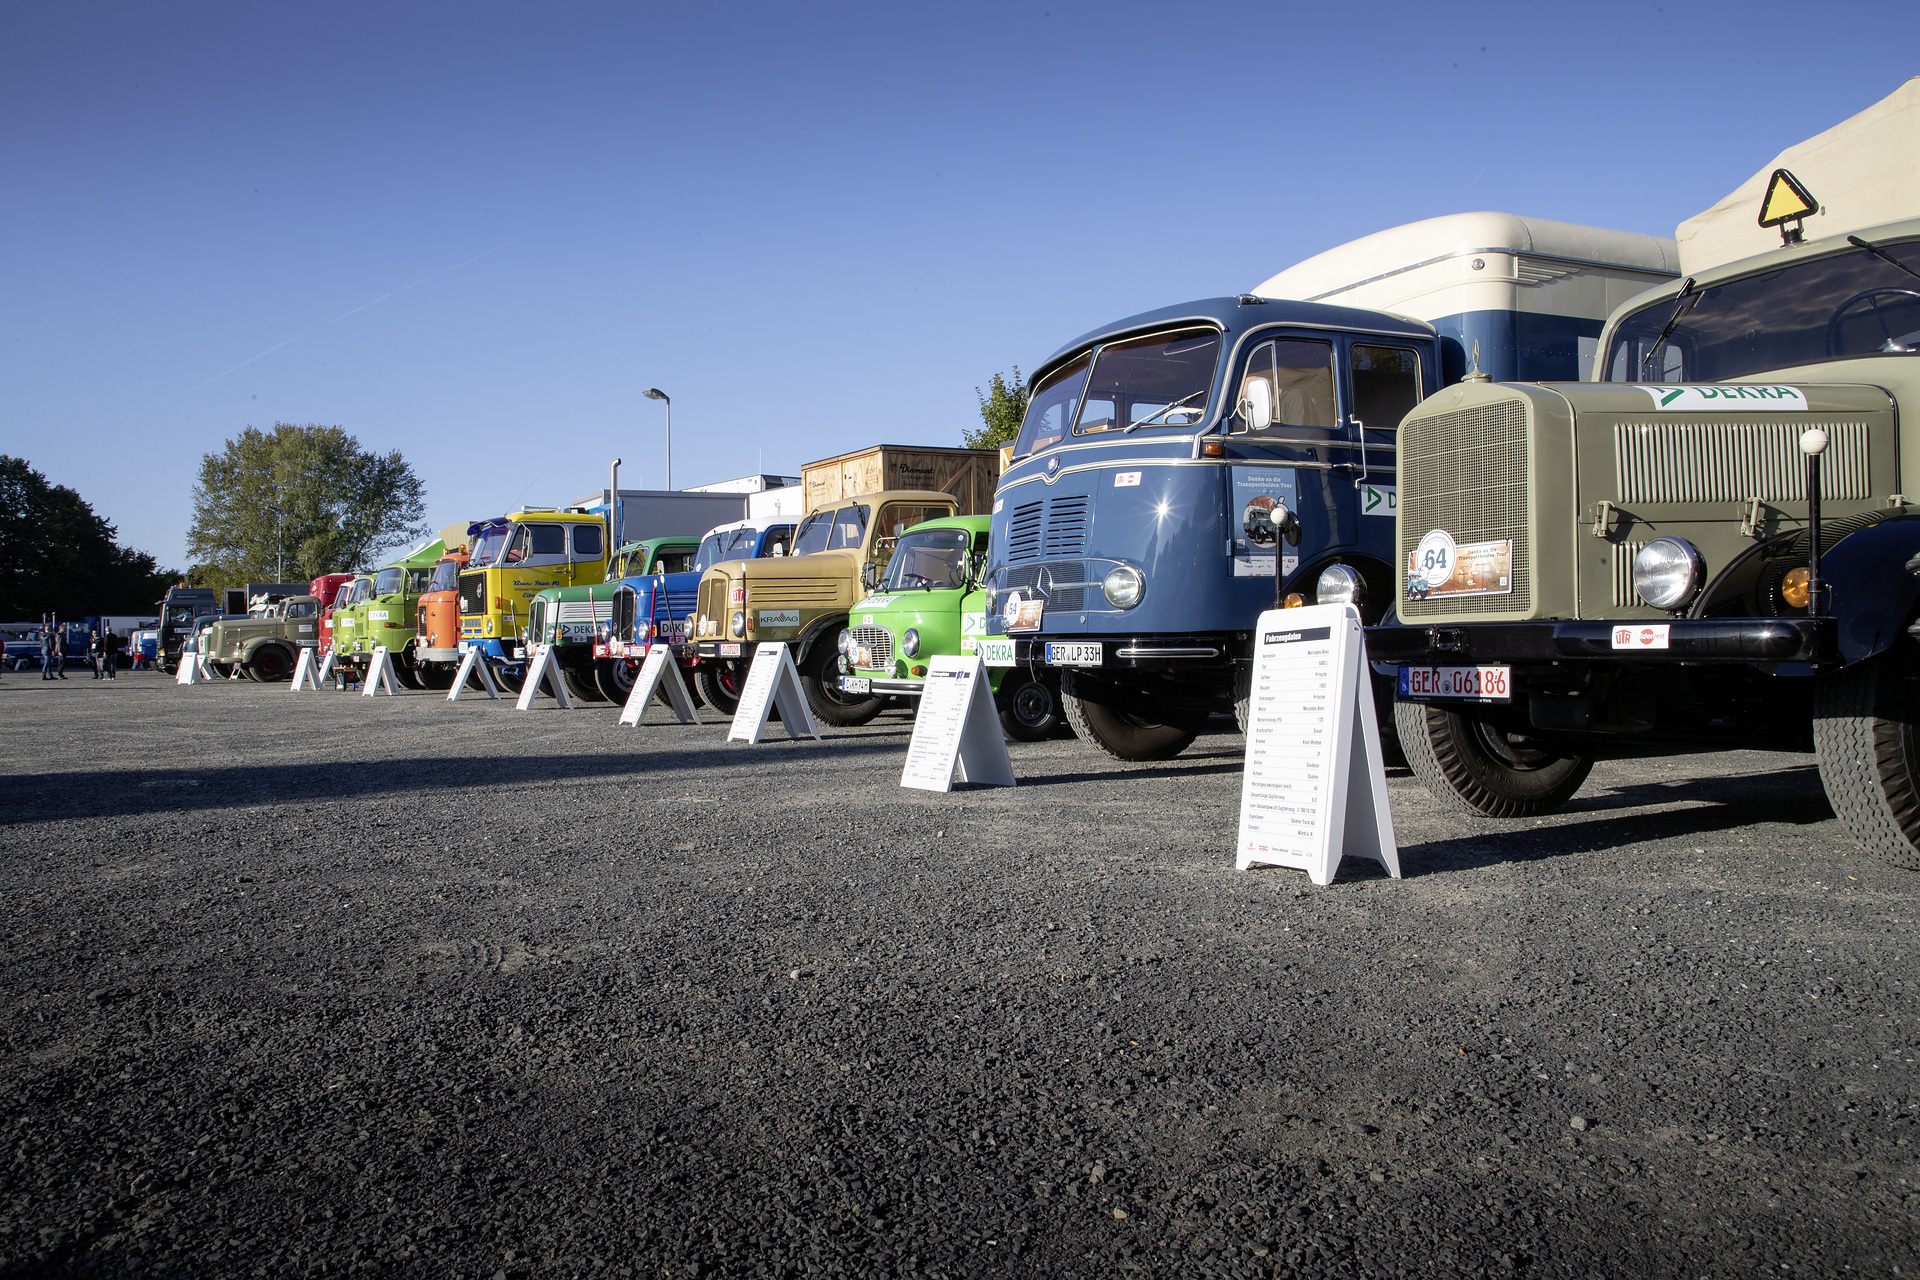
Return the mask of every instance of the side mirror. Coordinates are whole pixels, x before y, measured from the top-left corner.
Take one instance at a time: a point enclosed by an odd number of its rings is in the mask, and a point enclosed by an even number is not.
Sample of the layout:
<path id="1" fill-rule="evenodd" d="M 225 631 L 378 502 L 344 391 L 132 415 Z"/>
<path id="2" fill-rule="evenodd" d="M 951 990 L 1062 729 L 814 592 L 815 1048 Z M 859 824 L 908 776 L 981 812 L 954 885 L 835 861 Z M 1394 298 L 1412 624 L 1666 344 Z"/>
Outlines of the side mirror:
<path id="1" fill-rule="evenodd" d="M 1273 422 L 1272 388 L 1264 377 L 1248 378 L 1243 386 L 1243 394 L 1237 406 L 1239 417 L 1243 424 L 1242 431 L 1258 431 L 1267 429 Z"/>
<path id="2" fill-rule="evenodd" d="M 969 555 L 966 573 L 969 588 L 979 586 L 983 576 L 987 557 L 984 552 L 977 552 Z"/>
<path id="3" fill-rule="evenodd" d="M 871 562 L 867 562 L 862 565 L 860 578 L 864 590 L 871 592 L 878 587 L 880 579 L 880 567 Z"/>

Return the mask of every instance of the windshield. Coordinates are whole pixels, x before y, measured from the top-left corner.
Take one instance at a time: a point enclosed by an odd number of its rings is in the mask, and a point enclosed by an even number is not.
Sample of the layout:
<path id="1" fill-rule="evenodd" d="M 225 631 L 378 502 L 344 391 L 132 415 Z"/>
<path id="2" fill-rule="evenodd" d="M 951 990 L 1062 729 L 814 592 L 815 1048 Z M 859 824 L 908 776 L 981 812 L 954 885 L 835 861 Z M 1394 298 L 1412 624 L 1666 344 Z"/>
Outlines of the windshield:
<path id="1" fill-rule="evenodd" d="M 404 576 L 404 569 L 395 567 L 381 570 L 375 578 L 374 595 L 385 595 L 401 592 Z"/>
<path id="2" fill-rule="evenodd" d="M 804 555 L 829 549 L 858 548 L 862 543 L 870 509 L 865 504 L 815 513 L 802 523 L 796 537 L 792 555 Z"/>
<path id="3" fill-rule="evenodd" d="M 1608 354 L 1604 380 L 1616 382 L 1712 382 L 1744 377 L 1770 370 L 1852 356 L 1909 353 L 1920 349 L 1920 281 L 1866 250 L 1853 250 L 1706 287 L 1682 302 L 1670 294 L 1620 322 Z M 1888 254 L 1920 270 L 1920 242 L 1910 241 L 1881 245 Z M 1648 356 L 1678 305 L 1688 307 L 1650 363 Z"/>
<path id="4" fill-rule="evenodd" d="M 459 571 L 461 567 L 458 561 L 449 560 L 441 562 L 434 566 L 427 590 L 436 592 L 456 590 Z"/>
<path id="5" fill-rule="evenodd" d="M 890 591 L 956 589 L 965 585 L 967 557 L 971 539 L 967 529 L 943 528 L 909 533 L 900 538 L 881 584 L 881 589 Z"/>
<path id="6" fill-rule="evenodd" d="M 1109 344 L 1098 351 L 1074 430 L 1076 436 L 1142 427 L 1192 427 L 1204 420 L 1221 342 L 1220 333 L 1211 329 L 1183 331 Z"/>
<path id="7" fill-rule="evenodd" d="M 1082 356 L 1050 374 L 1034 388 L 1014 451 L 1014 458 L 1026 457 L 1063 439 L 1085 385 L 1090 356 Z"/>
<path id="8" fill-rule="evenodd" d="M 608 581 L 615 581 L 625 577 L 639 575 L 645 567 L 646 547 L 637 544 L 623 548 L 614 558 L 607 576 Z"/>
<path id="9" fill-rule="evenodd" d="M 469 567 L 478 568 L 491 566 L 506 543 L 512 530 L 512 526 L 501 526 L 486 531 L 481 534 L 469 558 Z"/>

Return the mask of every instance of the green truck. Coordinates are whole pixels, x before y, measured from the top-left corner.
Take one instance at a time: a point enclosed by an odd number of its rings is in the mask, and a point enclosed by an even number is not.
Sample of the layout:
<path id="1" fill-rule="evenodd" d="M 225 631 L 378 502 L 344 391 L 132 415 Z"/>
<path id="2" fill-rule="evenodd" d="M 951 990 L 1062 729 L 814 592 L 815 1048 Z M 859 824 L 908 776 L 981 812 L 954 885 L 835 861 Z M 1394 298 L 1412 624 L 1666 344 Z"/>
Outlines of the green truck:
<path id="1" fill-rule="evenodd" d="M 702 540 L 696 536 L 665 536 L 625 544 L 615 553 L 604 582 L 591 585 L 543 589 L 530 600 L 525 634 L 527 645 L 545 643 L 552 646 L 571 695 L 586 702 L 624 701 L 631 688 L 633 670 L 626 662 L 594 658 L 594 643 L 608 631 L 620 580 L 687 571 L 691 568 Z"/>
<path id="2" fill-rule="evenodd" d="M 397 679 L 408 688 L 423 687 L 414 659 L 419 597 L 428 589 L 435 565 L 444 555 L 444 542 L 437 536 L 382 567 L 373 575 L 370 593 L 359 596 L 344 614 L 336 613 L 334 620 L 335 667 L 348 666 L 366 670 L 375 649 L 384 646 L 389 652 Z"/>
<path id="3" fill-rule="evenodd" d="M 1740 748 L 1813 752 L 1832 810 L 1862 847 L 1897 866 L 1920 870 L 1920 408 L 1920 218 L 1809 240 L 1790 235 L 1775 249 L 1708 268 L 1623 304 L 1599 336 L 1597 382 L 1501 384 L 1471 380 L 1429 397 L 1400 423 L 1397 618 L 1368 632 L 1370 658 L 1396 672 L 1398 735 L 1415 774 L 1442 803 L 1469 814 L 1524 819 L 1566 803 L 1600 757 Z"/>
<path id="4" fill-rule="evenodd" d="M 289 679 L 301 648 L 316 649 L 321 602 L 311 595 L 298 595 L 268 602 L 264 600 L 243 617 L 227 615 L 214 622 L 200 638 L 200 652 L 205 653 L 212 671 L 224 678 L 236 669 L 248 679 L 265 684 Z"/>
<path id="5" fill-rule="evenodd" d="M 987 555 L 990 515 L 939 518 L 916 525 L 900 536 L 874 594 L 859 601 L 838 641 L 841 692 L 849 698 L 883 696 L 917 697 L 922 695 L 929 662 L 936 654 L 979 654 L 986 659 L 1003 729 L 1009 737 L 1024 741 L 1040 741 L 1057 731 L 1062 722 L 1057 671 L 1014 667 L 1010 640 L 985 637 L 986 597 L 977 584 Z"/>

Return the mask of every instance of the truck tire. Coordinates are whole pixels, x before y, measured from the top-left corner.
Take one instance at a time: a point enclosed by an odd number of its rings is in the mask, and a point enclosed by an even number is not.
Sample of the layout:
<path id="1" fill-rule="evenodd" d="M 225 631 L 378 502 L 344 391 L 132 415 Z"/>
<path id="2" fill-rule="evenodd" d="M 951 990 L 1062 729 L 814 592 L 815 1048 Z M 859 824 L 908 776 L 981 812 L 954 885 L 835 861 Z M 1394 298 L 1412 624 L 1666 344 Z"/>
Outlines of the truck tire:
<path id="1" fill-rule="evenodd" d="M 428 690 L 443 691 L 451 689 L 458 668 L 446 664 L 438 663 L 423 663 L 416 670 L 423 686 Z"/>
<path id="2" fill-rule="evenodd" d="M 1915 688 L 1916 672 L 1907 654 L 1895 651 L 1816 678 L 1813 723 L 1816 754 L 1823 786 L 1838 819 L 1857 843 L 1880 860 L 1904 870 L 1920 870 L 1920 714 L 1920 691 Z"/>
<path id="3" fill-rule="evenodd" d="M 885 697 L 871 695 L 863 697 L 845 695 L 837 689 L 838 674 L 836 669 L 838 629 L 834 633 L 816 638 L 806 661 L 800 670 L 801 685 L 814 716 L 819 720 L 838 727 L 856 727 L 872 721 L 884 707 Z"/>
<path id="4" fill-rule="evenodd" d="M 503 693 L 509 693 L 517 695 L 522 689 L 525 678 L 525 671 L 524 667 L 517 673 L 509 673 L 503 668 L 494 668 L 492 674 L 495 682 Z"/>
<path id="5" fill-rule="evenodd" d="M 421 678 L 419 670 L 412 662 L 401 657 L 390 655 L 390 662 L 398 683 L 401 687 L 409 689 L 422 689 L 426 687 Z"/>
<path id="6" fill-rule="evenodd" d="M 263 683 L 273 683 L 290 678 L 293 665 L 285 650 L 278 645 L 269 643 L 257 650 L 248 666 L 248 673 L 255 681 Z"/>
<path id="7" fill-rule="evenodd" d="M 1245 734 L 1248 730 L 1250 711 L 1250 696 L 1251 690 L 1252 662 L 1245 663 L 1235 662 L 1233 670 L 1233 704 L 1235 721 L 1240 733 Z"/>
<path id="8" fill-rule="evenodd" d="M 1009 740 L 1027 742 L 1043 741 L 1052 736 L 1064 722 L 1059 694 L 1050 682 L 1026 670 L 1015 668 L 1004 680 L 996 699 L 1003 732 Z"/>
<path id="9" fill-rule="evenodd" d="M 575 666 L 561 665 L 562 678 L 571 696 L 579 701 L 593 703 L 603 703 L 609 700 L 599 687 L 592 670 Z"/>
<path id="10" fill-rule="evenodd" d="M 1153 761 L 1175 758 L 1197 738 L 1197 730 L 1152 722 L 1083 698 L 1075 693 L 1073 672 L 1062 673 L 1061 703 L 1067 721 L 1079 738 L 1090 741 L 1114 758 L 1125 761 Z"/>
<path id="11" fill-rule="evenodd" d="M 639 661 L 622 658 L 596 660 L 593 673 L 595 683 L 606 700 L 623 705 L 628 697 L 637 678 L 640 665 Z"/>
<path id="12" fill-rule="evenodd" d="M 1507 818 L 1536 816 L 1557 810 L 1578 791 L 1592 768 L 1592 759 L 1584 756 L 1557 756 L 1512 745 L 1503 733 L 1460 714 L 1424 704 L 1395 700 L 1394 712 L 1399 744 L 1414 775 L 1442 806 L 1465 816 Z"/>
<path id="13" fill-rule="evenodd" d="M 745 680 L 744 663 L 704 662 L 696 670 L 696 683 L 699 694 L 703 701 L 721 715 L 732 716 L 737 710 L 740 696 Z"/>

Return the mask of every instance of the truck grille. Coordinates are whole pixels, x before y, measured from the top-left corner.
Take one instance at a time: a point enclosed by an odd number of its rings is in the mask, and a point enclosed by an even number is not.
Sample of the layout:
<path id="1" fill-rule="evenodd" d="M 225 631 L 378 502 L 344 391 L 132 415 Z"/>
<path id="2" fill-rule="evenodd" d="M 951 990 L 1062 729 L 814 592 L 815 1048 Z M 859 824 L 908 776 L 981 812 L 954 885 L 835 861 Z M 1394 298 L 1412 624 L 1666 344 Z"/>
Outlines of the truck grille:
<path id="1" fill-rule="evenodd" d="M 602 597 L 594 600 L 560 601 L 558 607 L 558 620 L 561 624 L 596 623 L 608 621 L 612 616 L 613 602 L 610 598 Z"/>
<path id="2" fill-rule="evenodd" d="M 486 611 L 487 595 L 485 573 L 482 571 L 469 574 L 462 574 L 458 581 L 458 591 L 459 613 L 464 616 L 483 615 Z"/>
<path id="3" fill-rule="evenodd" d="M 1044 541 L 1044 552 L 1049 557 L 1080 555 L 1084 552 L 1090 520 L 1090 498 L 1085 495 L 1056 497 L 1049 504 Z"/>
<path id="4" fill-rule="evenodd" d="M 1646 545 L 1646 541 L 1630 541 L 1614 544 L 1612 548 L 1612 602 L 1615 607 L 1622 608 L 1644 607 L 1635 590 L 1632 577 L 1634 561 L 1638 554 Z"/>
<path id="5" fill-rule="evenodd" d="M 749 576 L 747 580 L 748 605 L 755 608 L 776 607 L 814 607 L 831 606 L 839 602 L 841 585 L 838 579 L 827 578 L 813 579 L 785 578 L 757 580 Z"/>
<path id="6" fill-rule="evenodd" d="M 610 631 L 613 638 L 630 643 L 636 641 L 634 625 L 641 608 L 636 590 L 629 586 L 622 586 L 616 593 L 610 607 Z"/>
<path id="7" fill-rule="evenodd" d="M 710 577 L 702 580 L 698 590 L 698 614 L 716 625 L 720 629 L 712 633 L 718 635 L 726 629 L 728 617 L 728 599 L 730 579 L 723 577 Z"/>
<path id="8" fill-rule="evenodd" d="M 1036 586 L 1041 587 L 1050 609 L 1077 610 L 1083 606 L 1087 573 L 1085 562 L 1075 561 L 1053 561 L 1003 570 L 1001 577 L 1002 589 L 1019 589 L 1024 592 Z"/>
<path id="9" fill-rule="evenodd" d="M 893 640 L 891 632 L 884 627 L 863 625 L 851 628 L 849 632 L 853 642 L 871 649 L 874 667 L 883 667 L 891 664 L 893 660 Z"/>
<path id="10" fill-rule="evenodd" d="M 1529 478 L 1528 412 L 1524 401 L 1514 399 L 1414 419 L 1403 425 L 1399 440 L 1400 545 L 1396 579 L 1399 589 L 1398 614 L 1408 620 L 1464 614 L 1526 614 L 1532 608 L 1530 539 L 1528 534 Z M 1512 590 L 1509 594 L 1414 600 L 1406 595 L 1407 560 L 1420 539 L 1432 529 L 1445 529 L 1458 544 L 1510 539 L 1512 543 Z"/>
<path id="11" fill-rule="evenodd" d="M 1091 498 L 1083 494 L 1035 500 L 1017 506 L 1009 519 L 1007 531 L 1007 563 L 1018 563 L 1043 556 L 1058 557 L 1084 554 L 1091 518 Z"/>
<path id="12" fill-rule="evenodd" d="M 528 604 L 526 634 L 532 642 L 538 643 L 546 641 L 546 629 L 548 601 L 537 597 Z"/>
<path id="13" fill-rule="evenodd" d="M 1865 422 L 1812 422 L 1796 416 L 1791 423 L 1747 421 L 1688 423 L 1628 421 L 1614 425 L 1616 480 L 1621 502 L 1684 503 L 1741 502 L 1756 497 L 1772 501 L 1805 501 L 1805 461 L 1798 444 L 1801 432 L 1817 425 L 1828 432 L 1830 443 L 1821 461 L 1823 499 L 1869 499 L 1869 432 Z"/>

